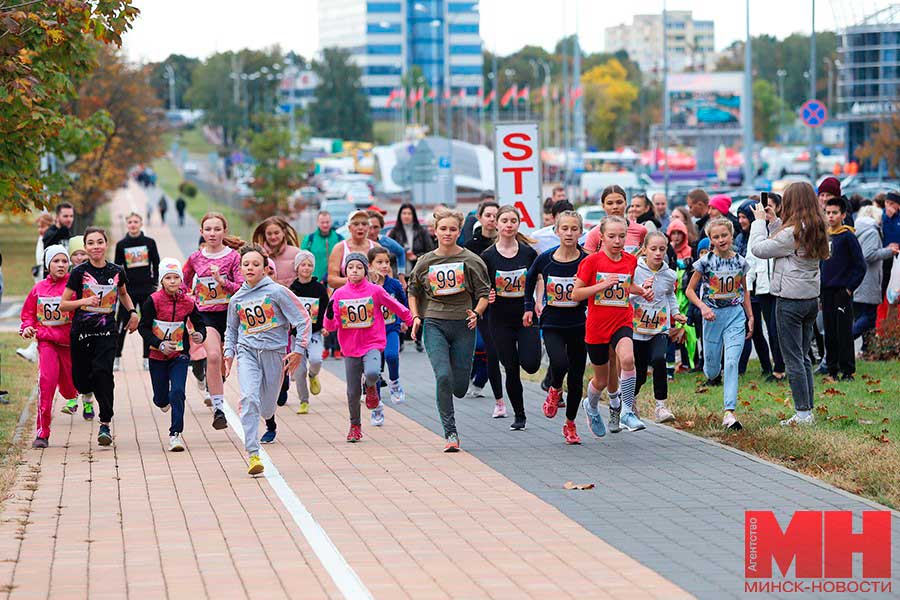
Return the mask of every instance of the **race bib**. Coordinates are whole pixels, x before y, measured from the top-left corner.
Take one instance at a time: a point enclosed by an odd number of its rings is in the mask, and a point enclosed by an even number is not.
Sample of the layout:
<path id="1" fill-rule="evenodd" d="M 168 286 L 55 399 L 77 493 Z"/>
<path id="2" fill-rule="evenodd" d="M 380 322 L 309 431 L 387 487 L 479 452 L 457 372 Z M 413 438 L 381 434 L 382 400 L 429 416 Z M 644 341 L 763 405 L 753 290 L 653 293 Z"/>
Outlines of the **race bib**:
<path id="1" fill-rule="evenodd" d="M 239 318 L 242 330 L 245 334 L 254 335 L 277 327 L 279 323 L 274 306 L 270 297 L 266 296 L 265 298 L 238 304 L 236 308 Z"/>
<path id="2" fill-rule="evenodd" d="M 107 285 L 91 282 L 83 282 L 83 297 L 87 297 L 100 296 L 100 304 L 97 306 L 83 306 L 81 309 L 87 312 L 107 314 L 114 312 L 117 300 L 117 287 L 115 284 Z"/>
<path id="3" fill-rule="evenodd" d="M 124 249 L 125 267 L 130 268 L 149 266 L 149 252 L 147 246 L 128 247 Z"/>
<path id="4" fill-rule="evenodd" d="M 59 307 L 61 300 L 61 296 L 49 297 L 38 296 L 37 301 L 37 306 L 36 315 L 39 322 L 44 326 L 59 326 L 71 323 L 71 313 L 59 311 Z"/>
<path id="5" fill-rule="evenodd" d="M 545 288 L 545 292 L 548 306 L 563 307 L 575 307 L 579 303 L 573 300 L 572 295 L 575 283 L 575 277 L 566 277 L 548 276 Z"/>
<path id="6" fill-rule="evenodd" d="M 305 307 L 309 314 L 312 321 L 316 321 L 318 316 L 319 310 L 319 305 L 320 301 L 319 298 L 305 297 L 298 297 L 299 302 Z"/>
<path id="7" fill-rule="evenodd" d="M 596 283 L 600 283 L 603 280 L 609 277 L 618 279 L 618 283 L 607 289 L 602 291 L 595 295 L 594 305 L 598 305 L 616 307 L 627 307 L 629 304 L 629 290 L 631 283 L 631 275 L 618 273 L 596 273 Z"/>
<path id="8" fill-rule="evenodd" d="M 709 292 L 708 297 L 715 300 L 732 300 L 738 298 L 743 292 L 743 280 L 744 276 L 741 271 L 718 271 L 710 273 L 708 286 Z"/>
<path id="9" fill-rule="evenodd" d="M 152 329 L 153 334 L 161 340 L 169 342 L 174 345 L 176 351 L 180 352 L 184 350 L 184 343 L 185 329 L 184 322 L 176 322 L 162 321 L 154 319 Z"/>
<path id="10" fill-rule="evenodd" d="M 634 304 L 633 329 L 635 333 L 647 335 L 655 335 L 667 331 L 669 327 L 668 312 L 668 306 L 665 302 L 659 303 L 647 303 L 636 300 Z"/>
<path id="11" fill-rule="evenodd" d="M 398 317 L 393 313 L 385 306 L 381 306 L 382 313 L 383 315 L 384 321 L 386 325 L 396 323 Z"/>
<path id="12" fill-rule="evenodd" d="M 465 278 L 464 263 L 460 262 L 429 266 L 428 274 L 429 282 L 432 292 L 436 296 L 444 296 L 457 294 L 466 290 L 465 283 Z"/>
<path id="13" fill-rule="evenodd" d="M 216 279 L 211 276 L 204 276 L 206 277 L 196 276 L 194 286 L 194 292 L 198 305 L 205 306 L 228 304 L 232 295 L 220 287 Z"/>
<path id="14" fill-rule="evenodd" d="M 348 329 L 361 329 L 371 327 L 373 323 L 374 311 L 374 302 L 372 296 L 360 298 L 339 300 L 339 311 L 341 326 Z"/>
<path id="15" fill-rule="evenodd" d="M 511 271 L 496 271 L 495 276 L 495 287 L 497 295 L 501 297 L 512 298 L 519 298 L 524 297 L 525 282 L 527 269 L 523 268 Z"/>

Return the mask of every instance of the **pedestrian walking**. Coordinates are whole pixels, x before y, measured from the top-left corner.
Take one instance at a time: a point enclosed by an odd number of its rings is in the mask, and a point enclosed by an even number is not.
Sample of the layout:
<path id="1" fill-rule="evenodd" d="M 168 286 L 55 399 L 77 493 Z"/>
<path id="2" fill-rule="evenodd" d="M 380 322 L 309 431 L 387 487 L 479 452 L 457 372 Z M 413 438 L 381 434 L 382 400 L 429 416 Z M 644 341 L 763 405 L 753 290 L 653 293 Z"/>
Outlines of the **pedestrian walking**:
<path id="1" fill-rule="evenodd" d="M 178 218 L 179 227 L 183 227 L 186 209 L 186 203 L 185 199 L 181 195 L 176 199 L 175 206 Z"/>

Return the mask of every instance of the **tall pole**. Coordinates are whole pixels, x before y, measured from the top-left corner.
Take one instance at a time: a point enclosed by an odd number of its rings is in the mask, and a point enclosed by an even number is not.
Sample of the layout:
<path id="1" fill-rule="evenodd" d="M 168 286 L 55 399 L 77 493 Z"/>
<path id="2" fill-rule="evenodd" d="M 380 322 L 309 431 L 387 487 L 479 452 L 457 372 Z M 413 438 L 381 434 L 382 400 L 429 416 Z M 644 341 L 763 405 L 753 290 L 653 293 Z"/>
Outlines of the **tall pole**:
<path id="1" fill-rule="evenodd" d="M 575 95 L 573 120 L 575 151 L 575 169 L 582 169 L 582 158 L 583 154 L 586 150 L 586 141 L 584 115 L 582 96 L 580 91 L 581 65 L 581 52 L 578 32 L 579 14 L 579 1 L 575 0 L 575 32 L 573 42 L 573 87 L 579 92 Z"/>
<path id="2" fill-rule="evenodd" d="M 168 81 L 169 95 L 169 109 L 172 111 L 176 110 L 177 106 L 175 88 L 175 73 L 173 67 L 166 63 L 165 68 Z"/>
<path id="3" fill-rule="evenodd" d="M 563 10 L 561 11 L 563 16 L 563 39 L 561 44 L 562 54 L 562 77 L 563 93 L 562 98 L 563 102 L 562 123 L 563 151 L 563 172 L 568 178 L 569 162 L 570 137 L 569 122 L 569 97 L 570 93 L 568 55 L 568 50 L 565 38 L 567 29 L 566 16 L 566 0 L 563 0 Z"/>
<path id="4" fill-rule="evenodd" d="M 498 61 L 497 54 L 498 50 L 497 41 L 497 31 L 500 21 L 500 12 L 499 3 L 496 3 L 494 13 L 495 17 L 494 36 L 494 40 L 492 56 L 492 69 L 493 77 L 492 82 L 494 94 L 494 98 L 491 109 L 492 111 L 492 124 L 494 128 L 499 120 L 499 103 L 500 99 L 499 80 Z"/>
<path id="5" fill-rule="evenodd" d="M 746 0 L 745 4 L 746 20 L 744 59 L 744 87 L 742 97 L 742 103 L 744 166 L 743 186 L 751 185 L 754 177 L 753 150 L 754 137 L 753 132 L 753 109 L 752 86 L 752 49 L 750 33 L 750 0 Z"/>
<path id="6" fill-rule="evenodd" d="M 544 131 L 543 138 L 548 145 L 550 139 L 548 130 L 549 122 L 548 112 L 550 101 L 550 68 L 546 61 L 541 60 L 540 64 L 544 72 L 544 80 L 541 97 L 542 105 L 542 124 Z"/>
<path id="7" fill-rule="evenodd" d="M 449 7 L 447 3 L 444 3 L 444 11 L 443 19 L 444 33 L 443 40 L 445 81 L 443 82 L 448 93 L 446 100 L 446 120 L 445 131 L 447 139 L 447 156 L 449 164 L 448 169 L 448 193 L 447 198 L 448 206 L 452 207 L 456 206 L 453 150 L 452 145 L 453 135 L 452 90 L 450 79 L 449 24 Z"/>
<path id="8" fill-rule="evenodd" d="M 815 0 L 811 0 L 811 11 L 812 15 L 811 24 L 810 49 L 809 86 L 809 99 L 816 99 L 816 66 L 817 68 L 816 53 L 815 22 Z M 815 146 L 816 140 L 816 128 L 809 126 L 809 150 L 810 172 L 810 178 L 814 185 L 818 176 L 816 150 Z"/>
<path id="9" fill-rule="evenodd" d="M 663 138 L 664 180 L 664 192 L 668 202 L 669 196 L 669 180 L 668 143 L 668 131 L 670 119 L 670 99 L 667 85 L 668 77 L 668 58 L 667 25 L 667 12 L 666 1 L 663 0 L 662 36 L 663 38 Z"/>
<path id="10" fill-rule="evenodd" d="M 782 131 L 784 104 L 784 78 L 787 73 L 785 69 L 778 69 L 777 73 L 778 79 L 779 101 L 778 126 L 779 138 L 781 139 L 781 143 L 784 143 L 784 139 Z"/>

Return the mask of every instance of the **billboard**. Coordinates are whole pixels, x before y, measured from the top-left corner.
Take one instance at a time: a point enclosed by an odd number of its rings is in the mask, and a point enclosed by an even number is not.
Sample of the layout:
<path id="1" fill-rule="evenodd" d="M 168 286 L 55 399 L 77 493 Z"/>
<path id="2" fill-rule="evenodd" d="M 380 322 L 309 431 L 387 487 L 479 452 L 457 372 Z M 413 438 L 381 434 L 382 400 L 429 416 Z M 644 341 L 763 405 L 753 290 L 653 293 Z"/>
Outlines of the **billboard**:
<path id="1" fill-rule="evenodd" d="M 678 73 L 669 75 L 667 85 L 670 103 L 670 127 L 678 129 L 739 129 L 741 125 L 741 95 L 743 87 L 743 74 L 739 72 L 723 72 L 721 73 Z"/>

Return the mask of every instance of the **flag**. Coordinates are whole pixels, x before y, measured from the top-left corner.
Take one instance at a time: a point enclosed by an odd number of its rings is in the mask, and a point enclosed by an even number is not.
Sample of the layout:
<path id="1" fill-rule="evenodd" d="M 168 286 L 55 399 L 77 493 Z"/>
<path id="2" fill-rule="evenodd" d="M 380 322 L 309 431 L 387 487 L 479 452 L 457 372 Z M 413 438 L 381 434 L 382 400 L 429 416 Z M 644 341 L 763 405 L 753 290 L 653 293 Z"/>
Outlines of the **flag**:
<path id="1" fill-rule="evenodd" d="M 496 101 L 496 91 L 492 89 L 484 100 L 483 106 L 486 108 L 492 104 Z"/>
<path id="2" fill-rule="evenodd" d="M 545 99 L 549 98 L 549 91 L 548 84 L 547 86 L 546 84 L 542 86 L 541 91 L 541 97 Z"/>
<path id="3" fill-rule="evenodd" d="M 578 100 L 583 94 L 583 88 L 579 85 L 577 86 L 573 86 L 571 90 L 570 97 L 570 104 L 573 108 Z"/>
<path id="4" fill-rule="evenodd" d="M 517 101 L 529 101 L 530 97 L 530 87 L 526 85 L 518 94 Z"/>
<path id="5" fill-rule="evenodd" d="M 558 102 L 559 100 L 559 88 L 556 86 L 554 86 L 552 92 L 552 97 L 554 102 Z"/>
<path id="6" fill-rule="evenodd" d="M 392 89 L 389 95 L 385 105 L 386 108 L 390 108 L 392 105 L 394 101 L 398 96 L 399 91 L 396 89 Z"/>
<path id="7" fill-rule="evenodd" d="M 427 102 L 430 103 L 435 101 L 437 97 L 437 93 L 435 88 L 431 88 L 428 93 L 427 96 Z"/>
<path id="8" fill-rule="evenodd" d="M 416 103 L 420 103 L 423 101 L 425 94 L 424 87 L 419 87 L 417 91 Z"/>
<path id="9" fill-rule="evenodd" d="M 461 106 L 464 102 L 466 98 L 466 89 L 463 87 L 461 87 L 458 92 L 455 98 L 454 99 L 454 103 L 458 102 Z"/>
<path id="10" fill-rule="evenodd" d="M 508 89 L 501 99 L 500 103 L 501 107 L 506 107 L 510 102 L 513 98 L 517 96 L 517 85 L 513 83 L 513 86 Z"/>
<path id="11" fill-rule="evenodd" d="M 445 102 L 445 103 L 451 99 L 451 91 L 450 87 L 445 87 L 443 91 L 443 98 Z"/>

